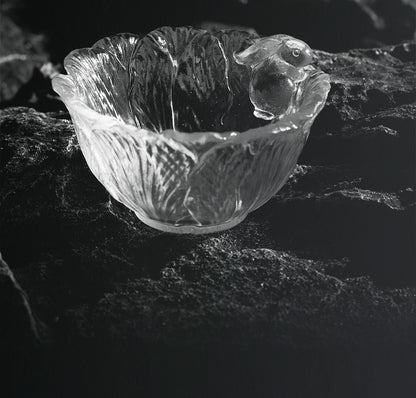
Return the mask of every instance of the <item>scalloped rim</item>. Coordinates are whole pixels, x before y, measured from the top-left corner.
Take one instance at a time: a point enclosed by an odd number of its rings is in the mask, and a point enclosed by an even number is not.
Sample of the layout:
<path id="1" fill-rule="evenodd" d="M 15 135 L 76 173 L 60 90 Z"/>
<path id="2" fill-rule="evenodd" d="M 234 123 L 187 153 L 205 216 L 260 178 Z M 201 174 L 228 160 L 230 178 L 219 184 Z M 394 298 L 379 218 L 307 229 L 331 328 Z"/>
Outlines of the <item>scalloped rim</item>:
<path id="1" fill-rule="evenodd" d="M 245 142 L 251 139 L 263 137 L 298 128 L 308 122 L 312 122 L 323 108 L 330 89 L 330 80 L 328 75 L 314 67 L 312 68 L 320 74 L 315 78 L 320 80 L 319 82 L 321 89 L 319 94 L 320 100 L 317 101 L 312 113 L 307 113 L 300 111 L 296 113 L 287 115 L 278 121 L 267 125 L 245 131 L 213 132 L 185 132 L 169 129 L 160 132 L 156 132 L 123 122 L 115 117 L 99 113 L 90 108 L 81 100 L 75 96 L 76 89 L 74 82 L 70 75 L 58 74 L 52 80 L 52 85 L 55 92 L 57 92 L 68 109 L 93 121 L 95 127 L 104 130 L 110 126 L 118 125 L 123 128 L 124 132 L 135 135 L 139 132 L 157 138 L 162 138 L 170 140 L 174 140 L 182 143 L 221 142 L 234 143 Z M 90 47 L 73 50 L 65 57 L 64 66 L 68 59 L 76 53 L 85 50 L 91 50 L 102 42 L 103 38 Z M 140 36 L 127 33 L 120 34 L 121 35 L 130 35 L 136 37 Z"/>

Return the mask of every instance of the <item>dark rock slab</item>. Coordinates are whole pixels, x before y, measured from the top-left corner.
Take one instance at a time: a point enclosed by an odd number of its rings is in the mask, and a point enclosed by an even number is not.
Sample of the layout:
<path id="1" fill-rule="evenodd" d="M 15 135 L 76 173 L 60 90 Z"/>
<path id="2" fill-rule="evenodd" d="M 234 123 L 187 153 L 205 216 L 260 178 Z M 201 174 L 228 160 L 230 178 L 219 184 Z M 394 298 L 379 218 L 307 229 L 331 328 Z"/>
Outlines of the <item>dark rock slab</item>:
<path id="1" fill-rule="evenodd" d="M 65 114 L 44 114 L 25 108 L 12 108 L 1 111 L 1 225 L 2 249 L 41 317 L 60 338 L 87 336 L 108 339 L 138 338 L 144 341 L 214 341 L 228 335 L 243 342 L 258 339 L 284 345 L 368 344 L 369 340 L 410 339 L 414 330 L 415 290 L 414 251 L 412 247 L 415 202 L 412 160 L 414 136 L 409 123 L 415 116 L 416 107 L 408 102 L 414 93 L 414 65 L 405 56 L 415 45 L 405 44 L 399 46 L 337 54 L 319 53 L 319 66 L 331 74 L 333 84 L 328 104 L 321 115 L 303 155 L 303 162 L 285 188 L 238 227 L 217 235 L 198 237 L 184 237 L 165 234 L 147 228 L 122 206 L 112 200 L 90 173 L 77 146 L 72 127 Z M 244 326 L 251 325 L 243 336 L 237 332 Z M 396 317 L 397 321 L 386 324 L 384 319 Z M 375 312 L 370 322 L 367 312 Z M 332 123 L 335 114 L 339 123 Z"/>
<path id="2" fill-rule="evenodd" d="M 242 224 L 226 232 L 203 236 L 177 236 L 158 232 L 143 225 L 131 212 L 113 200 L 91 174 L 78 147 L 71 122 L 65 112 L 44 114 L 28 108 L 10 108 L 0 111 L 0 248 L 18 284 L 24 289 L 33 312 L 47 328 L 49 340 L 42 345 L 48 354 L 45 367 L 57 348 L 64 352 L 55 362 L 65 363 L 62 373 L 80 371 L 77 357 L 85 361 L 81 369 L 100 366 L 100 371 L 134 379 L 134 365 L 147 372 L 148 391 L 162 391 L 157 381 L 161 372 L 175 379 L 199 380 L 193 364 L 203 362 L 204 370 L 213 372 L 212 363 L 222 362 L 217 368 L 229 375 L 231 365 L 243 384 L 234 390 L 245 396 L 249 373 L 267 383 L 279 368 L 281 385 L 254 390 L 255 396 L 295 390 L 305 394 L 335 368 L 341 378 L 358 368 L 356 378 L 366 377 L 367 395 L 357 383 L 347 384 L 341 393 L 336 385 L 324 385 L 330 396 L 387 396 L 410 389 L 409 368 L 415 363 L 416 329 L 415 179 L 414 174 L 415 65 L 409 55 L 415 44 L 407 43 L 398 46 L 336 54 L 319 52 L 318 65 L 330 73 L 333 84 L 328 103 L 316 121 L 298 167 L 289 182 L 270 202 L 250 215 Z M 299 371 L 308 382 L 298 387 L 294 374 Z M 386 374 L 401 382 L 390 390 Z M 174 366 L 176 355 L 186 358 L 178 370 Z M 312 370 L 322 365 L 317 355 L 326 359 L 320 375 Z M 397 364 L 397 374 L 392 374 L 388 362 Z M 189 395 L 195 393 L 189 382 L 185 391 Z M 383 382 L 370 384 L 374 374 Z M 122 376 L 113 366 L 121 362 Z M 113 364 L 104 369 L 100 362 Z"/>
<path id="3" fill-rule="evenodd" d="M 335 55 L 319 51 L 317 64 L 322 70 L 331 75 L 331 95 L 328 104 L 334 111 L 334 121 L 337 116 L 340 122 L 351 122 L 383 110 L 414 102 L 416 78 L 414 67 L 416 56 L 416 46 L 414 42 L 407 42 L 402 44 L 373 49 L 352 50 L 348 52 Z"/>

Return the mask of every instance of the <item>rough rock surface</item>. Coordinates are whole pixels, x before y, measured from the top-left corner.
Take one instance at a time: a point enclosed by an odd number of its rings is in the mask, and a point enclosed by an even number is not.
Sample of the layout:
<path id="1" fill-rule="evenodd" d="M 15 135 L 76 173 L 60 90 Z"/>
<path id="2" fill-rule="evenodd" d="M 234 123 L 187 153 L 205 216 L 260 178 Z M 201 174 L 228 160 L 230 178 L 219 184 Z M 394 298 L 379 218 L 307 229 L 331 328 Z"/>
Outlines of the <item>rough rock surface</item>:
<path id="1" fill-rule="evenodd" d="M 0 110 L 0 247 L 4 260 L 0 259 L 0 347 L 16 349 L 25 360 L 31 355 L 42 357 L 44 367 L 16 367 L 34 386 L 51 363 L 58 363 L 69 387 L 74 368 L 89 371 L 102 358 L 103 370 L 126 387 L 99 396 L 132 396 L 136 368 L 146 371 L 149 392 L 160 389 L 160 378 L 171 372 L 171 385 L 176 379 L 187 378 L 187 386 L 181 396 L 195 396 L 191 380 L 202 376 L 193 367 L 205 361 L 202 369 L 223 378 L 227 387 L 206 396 L 297 396 L 305 396 L 318 385 L 323 396 L 405 396 L 414 380 L 416 336 L 415 169 L 415 125 L 416 111 L 415 44 L 411 42 L 398 45 L 333 54 L 318 51 L 318 66 L 331 75 L 332 87 L 327 105 L 315 123 L 295 174 L 274 198 L 231 231 L 205 236 L 176 236 L 157 232 L 141 224 L 133 214 L 112 199 L 89 171 L 77 145 L 72 126 L 65 111 L 45 114 L 38 111 L 62 109 L 51 95 L 50 83 L 37 69 L 46 59 L 40 37 L 22 33 L 12 21 L 2 18 L 1 81 L 0 100 L 9 105 L 33 105 L 37 111 L 24 107 Z M 283 32 L 306 39 L 314 47 L 324 48 L 357 46 L 406 40 L 414 33 L 414 1 L 356 0 L 304 2 L 301 14 L 298 1 L 286 6 L 284 13 L 264 12 L 270 6 L 260 1 L 243 1 L 237 14 L 234 0 L 222 5 L 222 22 L 229 23 L 236 14 L 241 25 L 253 26 L 262 35 Z M 95 3 L 81 14 L 72 2 L 65 4 L 45 0 L 40 3 L 52 11 L 32 23 L 49 24 L 51 47 L 61 58 L 85 38 L 105 35 L 87 30 L 93 15 L 107 31 L 119 31 L 117 13 L 123 14 L 123 30 L 137 29 L 137 15 L 128 16 L 117 2 L 107 24 L 98 16 Z M 70 21 L 73 12 L 83 28 L 62 31 L 62 15 Z M 265 384 L 277 375 L 279 381 L 272 389 L 254 389 L 249 380 Z M 351 374 L 363 375 L 367 384 L 348 383 Z M 186 362 L 176 369 L 173 357 L 184 356 Z M 229 366 L 238 385 L 229 384 Z M 398 370 L 396 375 L 384 364 L 389 362 Z M 28 2 L 30 10 L 39 7 L 39 2 Z M 334 377 L 331 367 L 347 379 Z M 204 7 L 200 9 L 205 18 L 212 18 Z M 115 353 L 109 348 L 126 344 Z M 400 381 L 399 386 L 388 383 L 394 378 Z M 154 12 L 160 25 L 159 8 Z M 104 392 L 108 384 L 100 378 Z M 67 396 L 79 396 L 70 389 Z M 365 351 L 364 355 L 345 354 Z"/>
<path id="2" fill-rule="evenodd" d="M 108 345 L 129 342 L 130 361 L 125 362 L 123 369 L 130 368 L 136 357 L 146 357 L 147 347 L 170 347 L 171 356 L 160 353 L 159 358 L 168 368 L 173 355 L 188 355 L 184 372 L 190 372 L 196 357 L 188 353 L 198 346 L 214 363 L 224 356 L 221 346 L 232 357 L 234 346 L 249 347 L 261 356 L 264 367 L 240 370 L 265 377 L 269 374 L 263 358 L 275 364 L 276 358 L 268 355 L 276 349 L 285 359 L 279 366 L 286 377 L 299 355 L 303 357 L 310 387 L 321 375 L 309 369 L 317 365 L 313 353 L 369 349 L 386 359 L 392 347 L 399 347 L 405 357 L 397 359 L 403 391 L 413 382 L 402 367 L 413 362 L 416 343 L 415 167 L 415 43 L 406 43 L 377 49 L 357 50 L 336 54 L 318 52 L 318 66 L 331 75 L 332 87 L 327 104 L 315 124 L 296 171 L 285 187 L 269 202 L 232 230 L 205 236 L 176 236 L 155 231 L 142 224 L 132 213 L 112 199 L 90 172 L 77 145 L 72 125 L 65 112 L 44 114 L 28 108 L 10 108 L 0 111 L 0 246 L 5 262 L 1 260 L 0 277 L 1 322 L 17 317 L 22 334 L 0 333 L 1 346 L 24 345 L 33 340 L 46 349 L 98 344 L 97 352 Z M 351 384 L 340 394 L 335 386 L 327 386 L 329 396 L 361 393 Z M 397 393 L 397 387 L 391 391 L 383 384 L 370 384 L 369 393 Z M 157 362 L 149 365 L 157 375 L 161 365 Z M 246 393 L 244 383 L 234 391 Z M 335 353 L 331 360 L 338 364 L 339 357 Z M 110 362 L 121 358 L 108 356 Z M 257 364 L 255 355 L 249 359 Z"/>

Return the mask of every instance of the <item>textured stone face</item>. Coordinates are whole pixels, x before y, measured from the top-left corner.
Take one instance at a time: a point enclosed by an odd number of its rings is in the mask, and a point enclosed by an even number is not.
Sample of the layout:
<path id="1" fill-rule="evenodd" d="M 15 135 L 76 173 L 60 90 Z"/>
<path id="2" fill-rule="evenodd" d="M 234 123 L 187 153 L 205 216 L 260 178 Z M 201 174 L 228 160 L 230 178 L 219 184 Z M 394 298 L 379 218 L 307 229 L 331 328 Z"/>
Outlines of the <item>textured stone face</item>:
<path id="1" fill-rule="evenodd" d="M 85 336 L 115 341 L 133 338 L 143 342 L 195 343 L 206 344 L 228 341 L 244 343 L 260 341 L 283 347 L 345 347 L 372 344 L 415 343 L 416 283 L 414 241 L 415 193 L 413 120 L 416 116 L 413 54 L 415 44 L 404 44 L 393 47 L 336 54 L 318 52 L 318 66 L 331 75 L 332 88 L 327 105 L 319 117 L 295 173 L 285 188 L 265 206 L 233 230 L 203 237 L 178 237 L 153 231 L 140 223 L 132 213 L 113 201 L 89 171 L 77 145 L 72 126 L 64 113 L 44 114 L 25 108 L 9 108 L 0 112 L 1 185 L 0 190 L 0 236 L 2 254 L 15 278 L 26 293 L 31 310 L 46 328 L 40 328 L 44 334 L 59 339 L 84 340 Z"/>
<path id="2" fill-rule="evenodd" d="M 143 226 L 131 212 L 112 200 L 90 172 L 78 147 L 72 124 L 42 73 L 36 69 L 28 85 L 20 86 L 30 77 L 34 67 L 31 60 L 0 64 L 15 77 L 23 70 L 24 80 L 9 79 L 1 96 L 8 99 L 18 90 L 13 100 L 0 106 L 26 106 L 0 110 L 0 351 L 0 384 L 14 370 L 14 378 L 8 378 L 15 390 L 25 390 L 20 396 L 45 396 L 42 383 L 55 391 L 49 396 L 172 396 L 244 396 L 413 397 L 415 389 L 416 327 L 415 180 L 415 43 L 382 46 L 410 39 L 414 33 L 414 2 L 382 0 L 288 1 L 282 13 L 264 12 L 263 1 L 229 1 L 222 2 L 224 21 L 248 24 L 262 36 L 284 31 L 306 40 L 312 47 L 334 52 L 351 48 L 378 47 L 337 53 L 317 52 L 316 65 L 331 76 L 331 90 L 327 105 L 315 122 L 296 171 L 283 190 L 265 206 L 250 215 L 243 224 L 225 233 L 192 237 L 163 234 Z M 159 24 L 159 8 L 149 19 L 127 14 L 115 1 L 107 20 L 95 25 L 97 2 L 82 2 L 83 14 L 70 2 L 41 1 L 52 8 L 33 21 L 40 32 L 46 26 L 58 34 L 47 37 L 58 63 L 68 51 L 122 29 L 114 24 L 118 13 L 124 30 L 131 31 L 148 31 Z M 76 15 L 77 29 L 64 29 L 58 15 Z M 195 1 L 188 12 L 213 21 Z M 41 2 L 26 1 L 34 12 Z M 204 384 L 204 395 L 192 388 Z M 137 392 L 140 379 L 146 387 Z"/>

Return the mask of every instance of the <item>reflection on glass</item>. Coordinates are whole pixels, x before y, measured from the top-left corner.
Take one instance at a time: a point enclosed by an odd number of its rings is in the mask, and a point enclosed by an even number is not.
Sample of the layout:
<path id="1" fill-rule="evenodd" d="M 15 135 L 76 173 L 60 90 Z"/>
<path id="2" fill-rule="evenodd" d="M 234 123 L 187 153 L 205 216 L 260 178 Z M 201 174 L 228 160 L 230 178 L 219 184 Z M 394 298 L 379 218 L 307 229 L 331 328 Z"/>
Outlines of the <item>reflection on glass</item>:
<path id="1" fill-rule="evenodd" d="M 305 43 L 285 35 L 260 38 L 246 32 L 224 31 L 213 33 L 191 28 L 164 28 L 155 30 L 142 38 L 129 34 L 122 34 L 100 40 L 93 47 L 74 51 L 65 58 L 65 68 L 68 74 L 55 77 L 52 84 L 70 111 L 82 151 L 91 170 L 113 197 L 135 212 L 142 221 L 155 228 L 176 233 L 206 233 L 227 229 L 241 222 L 249 212 L 259 207 L 281 188 L 291 174 L 308 135 L 311 124 L 324 105 L 329 88 L 329 77 L 310 65 L 313 53 Z"/>

